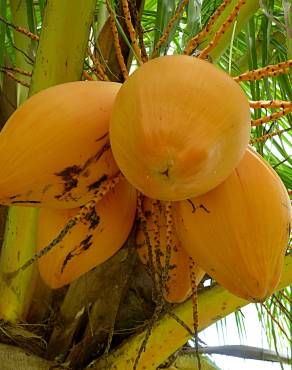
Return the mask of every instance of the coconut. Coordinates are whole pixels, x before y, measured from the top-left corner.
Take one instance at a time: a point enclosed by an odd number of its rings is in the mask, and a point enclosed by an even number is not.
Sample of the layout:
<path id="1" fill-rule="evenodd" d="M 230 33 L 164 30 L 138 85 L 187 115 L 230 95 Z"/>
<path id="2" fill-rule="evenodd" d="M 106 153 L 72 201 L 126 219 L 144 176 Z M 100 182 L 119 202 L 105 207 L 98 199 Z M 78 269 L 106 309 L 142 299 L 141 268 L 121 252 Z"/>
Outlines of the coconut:
<path id="1" fill-rule="evenodd" d="M 250 127 L 250 111 L 248 101 L 244 93 L 231 77 L 208 62 L 188 56 L 177 55 L 157 58 L 142 65 L 127 79 L 117 94 L 110 122 L 110 141 L 114 157 L 119 167 L 129 182 L 147 196 L 158 200 L 181 200 L 203 194 L 215 187 L 229 176 L 242 157 L 249 141 Z"/>

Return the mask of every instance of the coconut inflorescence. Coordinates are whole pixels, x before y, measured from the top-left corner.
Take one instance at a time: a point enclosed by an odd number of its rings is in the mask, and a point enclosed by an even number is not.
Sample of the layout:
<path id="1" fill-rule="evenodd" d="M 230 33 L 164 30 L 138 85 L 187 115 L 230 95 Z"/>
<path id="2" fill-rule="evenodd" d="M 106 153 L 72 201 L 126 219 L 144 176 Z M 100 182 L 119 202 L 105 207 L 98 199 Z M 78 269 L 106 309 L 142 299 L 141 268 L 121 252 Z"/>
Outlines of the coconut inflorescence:
<path id="1" fill-rule="evenodd" d="M 146 220 L 145 224 L 141 223 L 138 229 L 137 236 L 137 247 L 138 254 L 141 260 L 147 267 L 149 272 L 155 275 L 156 285 L 165 289 L 165 299 L 169 302 L 179 303 L 185 300 L 191 295 L 192 289 L 190 275 L 190 256 L 182 246 L 176 235 L 175 230 L 173 230 L 173 234 L 172 243 L 167 251 L 166 225 L 165 208 L 160 206 L 156 201 L 146 198 L 143 203 L 143 211 Z M 196 267 L 195 274 L 195 283 L 198 285 L 206 273 L 200 267 Z M 165 286 L 163 286 L 163 274 L 165 274 Z M 168 261 L 168 271 L 166 269 L 167 259 Z"/>
<path id="2" fill-rule="evenodd" d="M 250 111 L 248 102 L 243 92 L 231 77 L 208 62 L 184 55 L 159 57 L 144 64 L 122 84 L 107 82 L 73 82 L 53 87 L 35 95 L 19 108 L 8 121 L 0 135 L 0 200 L 1 204 L 45 207 L 40 216 L 38 243 L 40 250 L 50 242 L 82 205 L 96 198 L 100 188 L 120 172 L 126 177 L 97 204 L 94 210 L 95 223 L 93 228 L 91 218 L 85 218 L 60 240 L 59 244 L 39 261 L 41 275 L 52 288 L 63 286 L 111 256 L 120 248 L 127 237 L 133 224 L 136 205 L 136 188 L 143 194 L 144 200 L 136 241 L 140 258 L 148 267 L 156 285 L 161 287 L 166 300 L 178 303 L 190 295 L 189 265 L 190 257 L 200 268 L 196 273 L 198 283 L 204 271 L 233 293 L 252 301 L 262 301 L 276 289 L 280 276 L 291 224 L 291 206 L 284 185 L 272 169 L 256 154 L 248 148 L 250 129 Z"/>

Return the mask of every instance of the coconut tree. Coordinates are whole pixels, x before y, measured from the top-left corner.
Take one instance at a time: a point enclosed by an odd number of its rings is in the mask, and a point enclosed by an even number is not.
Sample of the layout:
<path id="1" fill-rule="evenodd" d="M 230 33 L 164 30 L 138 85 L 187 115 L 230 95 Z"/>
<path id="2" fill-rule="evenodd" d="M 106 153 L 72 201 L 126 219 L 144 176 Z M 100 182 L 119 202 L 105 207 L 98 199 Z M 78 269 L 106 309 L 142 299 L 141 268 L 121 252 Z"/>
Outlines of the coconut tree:
<path id="1" fill-rule="evenodd" d="M 291 347 L 291 292 L 292 272 L 291 245 L 286 241 L 290 228 L 279 221 L 277 193 L 288 210 L 291 204 L 286 193 L 291 194 L 291 129 L 292 95 L 289 71 L 292 64 L 291 7 L 289 0 L 230 0 L 130 1 L 68 0 L 10 1 L 2 0 L 0 23 L 0 114 L 1 126 L 5 127 L 0 136 L 1 168 L 0 172 L 1 225 L 2 245 L 0 263 L 1 356 L 4 369 L 48 369 L 52 368 L 93 369 L 217 369 L 216 365 L 200 353 L 213 353 L 199 343 L 200 331 L 231 313 L 236 313 L 251 300 L 259 301 L 258 310 L 276 352 L 266 353 L 265 357 L 280 362 L 290 361 L 276 354 L 280 345 L 275 332 L 280 332 Z M 240 255 L 233 260 L 226 256 L 223 274 L 213 274 L 204 261 L 205 275 L 197 264 L 198 252 L 179 252 L 178 243 L 172 255 L 170 246 L 173 240 L 174 227 L 179 228 L 179 214 L 197 225 L 196 233 L 176 235 L 182 244 L 191 236 L 189 244 L 206 224 L 205 220 L 192 219 L 193 215 L 210 213 L 202 198 L 213 187 L 218 192 L 225 175 L 201 192 L 188 194 L 185 205 L 169 202 L 168 196 L 154 201 L 139 194 L 136 206 L 136 190 L 114 171 L 82 186 L 76 185 L 82 176 L 88 179 L 93 159 L 77 171 L 78 157 L 83 155 L 83 149 L 90 150 L 90 141 L 95 134 L 93 117 L 98 117 L 98 109 L 105 109 L 105 89 L 128 81 L 133 70 L 142 71 L 157 62 L 158 56 L 181 55 L 205 66 L 201 78 L 210 93 L 216 89 L 214 66 L 236 86 L 229 94 L 221 88 L 222 102 L 235 114 L 246 106 L 245 117 L 251 113 L 251 135 L 246 131 L 246 139 L 274 170 L 273 179 L 280 184 L 273 193 L 267 181 L 255 181 L 250 206 L 259 205 L 257 216 L 248 228 L 246 239 L 252 242 L 254 233 L 261 235 L 257 247 L 264 249 L 276 233 L 280 250 L 271 257 L 270 253 L 260 255 L 266 263 L 260 263 L 252 252 L 241 277 L 241 283 L 235 283 L 242 264 Z M 169 72 L 163 67 L 157 75 L 151 71 L 144 83 L 127 82 L 122 88 L 112 116 L 111 141 L 116 160 L 128 180 L 141 191 L 142 166 L 134 168 L 129 178 L 123 168 L 127 163 L 119 153 L 119 139 L 123 136 L 122 152 L 128 149 L 128 137 L 119 122 L 121 114 L 131 114 L 136 125 L 138 118 L 147 116 L 154 90 L 147 91 L 147 83 L 161 87 L 163 78 Z M 53 202 L 49 197 L 36 202 L 29 191 L 39 191 L 35 184 L 40 184 L 47 191 L 44 168 L 61 177 L 67 194 L 69 189 L 78 191 L 63 210 L 56 195 Z M 81 83 L 88 93 L 89 86 L 104 86 L 96 96 L 79 91 L 74 99 L 75 83 L 36 94 L 49 87 L 80 80 L 92 81 Z M 258 285 L 265 290 L 249 290 L 251 295 L 244 293 L 240 284 L 251 279 L 246 272 L 249 268 L 260 272 Z M 216 119 L 218 106 L 211 100 L 202 99 L 198 105 L 199 112 L 211 112 L 210 124 Z M 88 145 L 80 145 L 85 129 L 76 136 L 78 122 L 86 121 L 91 117 L 93 131 L 87 131 Z M 122 233 L 119 241 L 119 246 L 108 251 L 90 254 L 92 244 L 101 248 Z M 174 80 L 173 90 L 177 89 L 188 67 L 183 65 L 170 75 Z M 19 120 L 18 111 L 38 111 L 34 123 Z M 212 240 L 202 239 L 210 253 L 207 260 L 220 259 Z M 238 149 L 234 131 L 226 143 L 230 159 Z M 98 159 L 110 150 L 106 133 L 100 133 L 101 141 Z M 15 136 L 7 141 L 7 119 L 16 110 L 8 125 L 18 125 Z M 61 115 L 69 109 L 75 109 L 65 135 L 62 125 L 66 117 Z M 229 348 L 231 353 L 254 358 L 249 348 Z M 252 177 L 259 174 L 262 166 L 248 164 L 242 174 L 250 171 Z M 73 161 L 69 173 L 57 167 L 67 159 Z M 253 227 L 257 220 L 268 220 L 263 232 Z M 136 95 L 145 99 L 127 107 L 130 95 L 133 102 Z M 161 176 L 170 179 L 170 166 Z M 244 206 L 234 212 L 240 220 Z M 227 275 L 232 263 L 236 273 Z M 192 349 L 187 342 L 193 338 L 195 345 Z M 173 107 L 181 99 L 174 95 Z M 221 159 L 216 168 L 229 162 Z M 41 125 L 41 135 L 33 126 Z M 127 214 L 128 204 L 134 205 Z M 131 160 L 138 156 L 130 152 Z M 289 218 L 287 210 L 282 220 Z M 73 248 L 78 239 L 79 249 Z M 188 204 L 188 215 L 183 210 Z M 144 111 L 134 108 L 141 105 Z"/>

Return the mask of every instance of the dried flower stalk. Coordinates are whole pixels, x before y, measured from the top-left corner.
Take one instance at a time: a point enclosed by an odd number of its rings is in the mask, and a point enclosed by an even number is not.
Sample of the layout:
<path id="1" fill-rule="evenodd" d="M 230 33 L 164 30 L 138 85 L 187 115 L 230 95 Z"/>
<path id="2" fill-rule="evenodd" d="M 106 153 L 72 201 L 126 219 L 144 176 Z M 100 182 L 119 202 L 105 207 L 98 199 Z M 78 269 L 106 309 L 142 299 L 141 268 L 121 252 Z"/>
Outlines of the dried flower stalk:
<path id="1" fill-rule="evenodd" d="M 251 121 L 251 125 L 254 126 L 258 126 L 265 123 L 276 120 L 281 117 L 290 113 L 292 113 L 292 108 L 286 108 L 278 112 L 276 112 L 270 115 L 257 119 Z"/>
<path id="2" fill-rule="evenodd" d="M 4 70 L 17 73 L 21 74 L 25 76 L 31 77 L 32 76 L 32 72 L 27 71 L 17 67 L 11 67 L 3 66 L 1 67 L 0 68 L 2 70 Z"/>
<path id="3" fill-rule="evenodd" d="M 141 58 L 143 62 L 144 63 L 148 61 L 148 57 L 144 41 L 144 31 L 141 24 L 141 17 L 138 13 L 136 5 L 136 0 L 133 0 L 129 2 L 130 9 L 132 16 L 132 18 L 136 27 L 139 41 L 139 43 L 141 50 Z"/>
<path id="4" fill-rule="evenodd" d="M 126 79 L 128 78 L 128 72 L 123 55 L 122 54 L 119 38 L 119 34 L 116 26 L 115 19 L 115 15 L 113 10 L 110 4 L 109 5 L 109 0 L 107 0 L 107 8 L 109 13 L 110 25 L 113 34 L 114 40 L 115 49 L 117 58 L 121 71 L 125 80 Z"/>
<path id="5" fill-rule="evenodd" d="M 22 80 L 17 78 L 13 73 L 5 69 L 2 69 L 1 67 L 0 71 L 5 74 L 10 78 L 23 86 L 27 87 L 28 89 L 30 86 L 30 84 Z"/>
<path id="6" fill-rule="evenodd" d="M 16 31 L 22 34 L 23 34 L 31 39 L 35 41 L 39 41 L 39 36 L 33 33 L 22 27 L 17 26 L 13 24 L 12 23 L 7 21 L 6 19 L 1 16 L 0 17 L 0 21 L 1 21 L 8 26 L 12 28 Z"/>
<path id="7" fill-rule="evenodd" d="M 280 109 L 288 108 L 292 108 L 292 101 L 274 100 L 267 101 L 261 100 L 257 101 L 249 101 L 250 108 L 257 109 L 264 108 L 262 109 L 277 108 L 282 108 Z"/>
<path id="8" fill-rule="evenodd" d="M 128 1 L 126 0 L 122 0 L 122 4 L 123 12 L 125 16 L 125 20 L 126 24 L 129 34 L 133 47 L 135 54 L 137 60 L 139 64 L 142 64 L 143 63 L 141 57 L 141 50 L 138 44 L 137 38 L 136 36 L 136 32 L 133 25 L 129 8 Z"/>
<path id="9" fill-rule="evenodd" d="M 276 131 L 269 133 L 268 133 L 257 138 L 253 139 L 250 140 L 250 144 L 253 144 L 265 141 L 275 136 L 277 136 L 281 135 L 285 132 L 292 130 L 292 128 L 290 128 L 288 129 L 276 130 Z"/>
<path id="10" fill-rule="evenodd" d="M 259 80 L 265 77 L 273 77 L 277 76 L 281 74 L 289 73 L 289 68 L 291 68 L 292 66 L 292 60 L 288 60 L 288 61 L 281 62 L 275 65 L 271 65 L 251 71 L 249 71 L 240 75 L 236 77 L 234 77 L 234 81 L 238 82 L 245 81 L 250 81 Z"/>
<path id="11" fill-rule="evenodd" d="M 108 81 L 109 79 L 105 72 L 101 63 L 94 53 L 88 47 L 88 54 L 91 59 L 93 63 L 95 68 L 94 71 L 99 79 L 103 81 Z"/>

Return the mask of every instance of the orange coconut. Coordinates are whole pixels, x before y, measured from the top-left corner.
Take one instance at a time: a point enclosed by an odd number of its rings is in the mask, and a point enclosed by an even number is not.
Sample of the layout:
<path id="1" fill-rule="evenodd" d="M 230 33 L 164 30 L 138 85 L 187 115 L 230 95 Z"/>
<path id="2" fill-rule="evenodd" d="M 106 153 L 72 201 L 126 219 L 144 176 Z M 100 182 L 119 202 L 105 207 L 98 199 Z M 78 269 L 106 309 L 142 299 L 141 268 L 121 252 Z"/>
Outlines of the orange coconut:
<path id="1" fill-rule="evenodd" d="M 52 288 L 58 288 L 71 282 L 94 267 L 100 264 L 109 258 L 122 247 L 130 232 L 134 220 L 136 207 L 136 190 L 123 178 L 103 199 L 96 204 L 94 217 L 86 223 L 79 223 L 66 235 L 62 241 L 58 244 L 49 252 L 40 259 L 38 263 L 40 274 L 45 282 Z M 69 219 L 75 215 L 79 209 L 56 209 L 42 208 L 40 211 L 40 216 L 38 228 L 38 252 L 47 245 L 57 236 Z"/>
<path id="2" fill-rule="evenodd" d="M 248 101 L 238 84 L 227 74 L 206 61 L 183 55 L 159 57 L 146 63 L 135 71 L 122 86 L 115 101 L 110 124 L 110 139 L 113 153 L 119 167 L 130 183 L 149 197 L 162 200 L 182 200 L 205 193 L 221 183 L 232 171 L 239 162 L 248 144 L 250 129 L 250 111 Z"/>
<path id="3" fill-rule="evenodd" d="M 227 180 L 205 195 L 177 203 L 175 212 L 177 232 L 183 246 L 204 270 L 232 293 L 250 301 L 263 301 L 275 291 L 281 275 L 283 261 L 289 238 L 291 219 L 291 210 L 290 201 L 285 188 L 275 171 L 256 153 L 248 149 L 240 163 Z"/>
<path id="4" fill-rule="evenodd" d="M 91 198 L 92 194 L 105 179 L 114 176 L 118 171 L 109 146 L 108 130 L 109 126 L 109 117 L 115 97 L 120 87 L 119 83 L 105 82 L 85 82 L 79 81 L 59 85 L 44 90 L 28 99 L 9 119 L 0 134 L 0 203 L 8 205 L 24 205 L 41 207 L 45 206 L 57 208 L 72 208 L 82 205 Z"/>
<path id="5" fill-rule="evenodd" d="M 191 289 L 190 272 L 189 268 L 190 264 L 190 257 L 175 236 L 175 229 L 174 231 L 173 243 L 171 251 L 169 276 L 166 285 L 166 290 L 165 299 L 169 302 L 178 303 L 187 299 L 191 294 Z M 146 198 L 143 204 L 143 209 L 146 216 L 146 229 L 149 235 L 153 260 L 154 269 L 156 272 L 157 282 L 158 278 L 157 273 L 161 272 L 160 268 L 165 267 L 166 251 L 166 220 L 163 208 L 159 207 L 154 210 L 152 201 L 148 198 Z M 137 248 L 138 254 L 142 263 L 149 266 L 150 265 L 148 248 L 144 232 L 141 227 L 138 230 L 136 239 L 138 250 Z M 205 273 L 200 267 L 195 268 L 196 284 L 199 284 Z M 159 233 L 155 235 L 155 221 L 153 212 L 158 212 L 158 216 L 157 219 L 159 227 Z M 159 239 L 159 250 L 160 258 L 158 263 L 155 249 L 156 237 Z"/>

